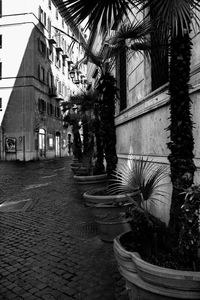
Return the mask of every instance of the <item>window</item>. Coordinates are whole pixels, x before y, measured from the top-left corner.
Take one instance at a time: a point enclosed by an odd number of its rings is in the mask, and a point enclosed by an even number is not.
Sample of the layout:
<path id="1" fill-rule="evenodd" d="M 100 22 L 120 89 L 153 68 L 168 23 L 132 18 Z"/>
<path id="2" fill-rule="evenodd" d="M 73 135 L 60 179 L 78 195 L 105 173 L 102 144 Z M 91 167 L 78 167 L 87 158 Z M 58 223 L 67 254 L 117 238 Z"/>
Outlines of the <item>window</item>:
<path id="1" fill-rule="evenodd" d="M 53 115 L 54 111 L 54 108 L 52 104 L 50 104 L 50 115 Z"/>
<path id="2" fill-rule="evenodd" d="M 49 38 L 51 38 L 51 22 L 50 18 L 48 18 L 47 25 L 48 32 L 49 34 Z"/>
<path id="3" fill-rule="evenodd" d="M 56 18 L 58 21 L 58 9 L 56 9 Z"/>
<path id="4" fill-rule="evenodd" d="M 0 35 L 0 48 L 2 48 L 2 35 Z"/>
<path id="5" fill-rule="evenodd" d="M 40 53 L 44 56 L 46 55 L 46 45 L 39 37 L 38 40 L 38 49 Z"/>
<path id="6" fill-rule="evenodd" d="M 58 93 L 61 94 L 62 94 L 62 84 L 60 80 L 58 83 Z"/>
<path id="7" fill-rule="evenodd" d="M 157 46 L 160 42 L 160 37 L 159 37 L 157 32 L 156 31 L 152 31 L 151 36 L 151 69 L 152 87 L 152 91 L 167 83 L 168 79 L 168 55 L 167 46 L 166 48 Z M 153 20 L 155 17 L 154 8 L 150 5 L 150 16 Z M 168 44 L 162 36 L 163 44 L 163 45 L 167 45 Z"/>
<path id="8" fill-rule="evenodd" d="M 46 111 L 46 102 L 42 99 L 38 99 L 38 108 L 41 113 L 47 112 Z"/>
<path id="9" fill-rule="evenodd" d="M 0 81 L 2 78 L 2 62 L 0 62 Z"/>
<path id="10" fill-rule="evenodd" d="M 55 117 L 59 118 L 60 116 L 60 108 L 56 106 L 55 109 Z"/>
<path id="11" fill-rule="evenodd" d="M 44 15 L 43 24 L 46 28 L 46 12 L 44 12 Z"/>
<path id="12" fill-rule="evenodd" d="M 2 98 L 0 98 L 0 111 L 2 111 Z"/>
<path id="13" fill-rule="evenodd" d="M 59 68 L 61 67 L 61 63 L 60 56 L 59 52 L 57 51 L 55 58 L 55 65 L 58 69 Z"/>
<path id="14" fill-rule="evenodd" d="M 51 72 L 50 70 L 48 73 L 48 83 L 49 87 L 53 87 L 54 83 L 54 78 L 52 73 Z"/>
<path id="15" fill-rule="evenodd" d="M 127 104 L 127 95 L 126 82 L 127 84 L 126 71 L 127 67 L 126 66 L 126 51 L 124 47 L 124 50 L 120 52 L 119 56 L 117 58 L 117 72 L 116 76 L 117 78 L 117 84 L 119 89 L 120 99 L 120 111 L 126 108 Z"/>
<path id="16" fill-rule="evenodd" d="M 39 8 L 39 20 L 45 27 L 46 25 L 46 14 L 41 7 L 40 5 Z"/>
<path id="17" fill-rule="evenodd" d="M 50 115 L 50 103 L 47 103 L 47 114 Z"/>
<path id="18" fill-rule="evenodd" d="M 48 49 L 48 58 L 52 63 L 54 58 L 53 51 L 53 47 L 51 44 L 50 47 Z"/>
<path id="19" fill-rule="evenodd" d="M 53 135 L 51 135 L 53 134 L 49 135 L 48 142 L 49 140 L 49 148 L 53 148 L 54 145 L 53 140 L 54 142 L 53 137 Z"/>
<path id="20" fill-rule="evenodd" d="M 41 82 L 45 82 L 45 70 L 43 66 L 39 65 L 38 68 L 38 77 Z"/>
<path id="21" fill-rule="evenodd" d="M 0 17 L 2 17 L 2 0 L 0 0 Z"/>
<path id="22" fill-rule="evenodd" d="M 48 3 L 49 9 L 51 9 L 51 0 L 49 0 Z"/>

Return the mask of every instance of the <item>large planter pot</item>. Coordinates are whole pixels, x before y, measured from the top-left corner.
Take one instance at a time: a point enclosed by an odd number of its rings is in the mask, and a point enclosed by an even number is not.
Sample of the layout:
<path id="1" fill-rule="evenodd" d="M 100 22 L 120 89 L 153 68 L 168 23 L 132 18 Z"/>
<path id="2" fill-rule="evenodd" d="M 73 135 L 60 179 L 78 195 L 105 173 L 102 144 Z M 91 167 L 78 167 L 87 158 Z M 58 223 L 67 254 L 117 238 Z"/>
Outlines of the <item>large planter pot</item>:
<path id="1" fill-rule="evenodd" d="M 102 188 L 107 186 L 107 174 L 101 174 L 99 175 L 74 175 L 74 179 L 77 184 L 77 187 L 82 195 L 84 193 L 87 191 L 91 191 L 89 190 L 95 189 Z"/>
<path id="2" fill-rule="evenodd" d="M 72 173 L 76 173 L 82 166 L 82 163 L 78 162 L 75 162 L 70 164 L 71 170 L 74 172 Z"/>
<path id="3" fill-rule="evenodd" d="M 120 217 L 121 215 L 121 214 L 125 213 L 130 205 L 132 205 L 131 203 L 127 202 L 122 205 L 117 205 L 117 202 L 103 202 L 105 203 L 91 204 L 91 203 L 87 205 L 90 207 L 95 218 L 95 219 L 100 220 L 107 220 L 111 221 L 111 220 L 115 221 L 115 219 Z"/>
<path id="4" fill-rule="evenodd" d="M 126 232 L 130 230 L 130 226 L 126 219 L 115 218 L 115 219 L 108 221 L 110 220 L 102 219 L 97 219 L 95 220 L 97 225 L 98 233 L 99 236 L 102 241 L 109 242 L 113 242 L 114 238 L 120 234 L 124 232 Z"/>
<path id="5" fill-rule="evenodd" d="M 86 200 L 87 206 L 91 208 L 93 214 L 97 225 L 99 236 L 103 241 L 112 242 L 114 238 L 122 232 L 126 232 L 130 230 L 130 226 L 128 221 L 125 217 L 125 213 L 132 204 L 129 200 L 129 197 L 133 194 L 125 195 L 98 195 L 93 195 L 92 191 L 84 193 L 84 197 Z M 101 190 L 97 190 L 96 193 L 101 192 Z"/>
<path id="6" fill-rule="evenodd" d="M 166 300 L 185 299 L 189 300 L 194 299 L 200 299 L 200 272 L 186 271 L 182 271 L 166 268 L 160 267 L 156 265 L 151 264 L 145 261 L 140 257 L 138 253 L 125 250 L 120 240 L 123 234 L 114 239 L 114 251 L 116 259 L 118 263 L 120 273 L 124 277 L 126 281 L 126 285 L 129 297 L 130 300 Z"/>
<path id="7" fill-rule="evenodd" d="M 85 200 L 86 205 L 90 205 L 89 206 L 96 204 L 104 203 L 119 202 L 128 201 L 133 194 L 133 193 L 128 194 L 114 195 L 105 195 L 100 192 L 103 190 L 103 188 L 96 190 L 95 189 L 84 192 L 83 196 Z M 104 191 L 106 187 L 104 184 L 104 189 Z M 99 191 L 99 195 L 98 193 Z"/>

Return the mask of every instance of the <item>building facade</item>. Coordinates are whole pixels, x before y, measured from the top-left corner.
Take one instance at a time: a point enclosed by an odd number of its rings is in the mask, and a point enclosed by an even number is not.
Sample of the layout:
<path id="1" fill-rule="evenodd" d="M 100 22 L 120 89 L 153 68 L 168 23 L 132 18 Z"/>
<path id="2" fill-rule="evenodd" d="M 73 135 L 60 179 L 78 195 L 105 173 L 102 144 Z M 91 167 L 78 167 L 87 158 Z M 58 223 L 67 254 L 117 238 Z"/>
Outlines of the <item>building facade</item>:
<path id="1" fill-rule="evenodd" d="M 161 63 L 159 73 L 156 78 L 154 71 L 154 61 L 146 58 L 140 53 L 134 53 L 130 51 L 121 53 L 115 62 L 111 70 L 116 79 L 119 90 L 119 100 L 116 106 L 116 116 L 115 121 L 116 127 L 117 143 L 116 147 L 119 164 L 128 163 L 129 159 L 143 157 L 148 158 L 158 165 L 160 164 L 169 165 L 168 157 L 169 151 L 167 144 L 169 141 L 169 132 L 167 129 L 170 123 L 169 116 L 169 107 L 168 80 L 162 76 L 162 71 L 164 71 L 165 65 Z M 195 144 L 194 147 L 195 163 L 197 170 L 195 173 L 195 182 L 199 182 L 200 172 L 200 120 L 199 118 L 200 106 L 200 40 L 199 29 L 197 27 L 196 30 L 191 32 L 192 42 L 192 51 L 190 89 L 190 95 L 192 102 L 192 112 L 194 125 L 193 132 Z M 167 223 L 169 219 L 169 212 L 172 186 L 169 178 L 169 183 L 166 187 L 166 191 L 169 195 L 157 205 L 152 204 L 150 208 L 152 212 Z M 95 86 L 97 79 L 96 66 L 90 63 L 88 67 L 88 80 Z M 103 45 L 106 40 L 97 34 L 96 38 L 93 42 L 93 49 L 96 49 L 99 45 Z"/>
<path id="2" fill-rule="evenodd" d="M 52 0 L 35 0 L 31 1 L 23 0 L 16 1 L 12 0 L 0 1 L 1 8 L 0 23 L 0 160 L 26 160 L 45 159 L 69 155 L 69 151 L 68 146 L 71 139 L 71 129 L 63 127 L 61 107 L 62 101 L 67 101 L 70 95 L 78 92 L 81 87 L 72 82 L 69 73 L 71 66 L 76 63 L 83 54 L 82 50 L 78 44 L 74 44 L 72 39 L 69 37 L 74 35 L 59 13 Z"/>

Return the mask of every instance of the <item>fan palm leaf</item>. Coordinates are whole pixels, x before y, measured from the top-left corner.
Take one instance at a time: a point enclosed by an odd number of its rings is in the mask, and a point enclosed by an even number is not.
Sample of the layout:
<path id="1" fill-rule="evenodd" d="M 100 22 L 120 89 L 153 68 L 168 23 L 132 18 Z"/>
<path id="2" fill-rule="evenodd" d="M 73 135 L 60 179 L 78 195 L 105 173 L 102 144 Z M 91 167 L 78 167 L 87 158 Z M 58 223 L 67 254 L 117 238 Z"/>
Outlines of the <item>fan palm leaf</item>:
<path id="1" fill-rule="evenodd" d="M 200 11 L 200 4 L 199 0 L 146 0 L 148 1 L 140 0 L 135 0 L 135 4 L 141 5 L 141 10 L 151 7 L 153 8 L 154 12 L 156 12 L 157 19 L 156 21 L 160 31 L 165 33 L 167 32 L 172 34 L 172 36 L 176 36 L 179 31 L 180 27 L 184 35 L 185 31 L 190 32 L 190 28 L 189 24 L 192 16 L 194 17 L 195 22 L 199 23 L 199 17 L 195 11 Z"/>
<path id="2" fill-rule="evenodd" d="M 141 197 L 139 201 L 141 201 L 140 206 L 143 201 L 151 200 L 155 202 L 158 201 L 160 196 L 165 196 L 166 193 L 162 187 L 167 184 L 163 182 L 169 175 L 168 171 L 168 167 L 164 166 L 156 167 L 148 158 L 144 159 L 142 156 L 139 160 L 133 159 L 131 160 L 129 165 L 122 165 L 119 169 L 114 172 L 113 178 L 109 187 L 109 192 L 112 194 L 117 194 L 128 193 L 132 192 L 136 194 L 140 193 Z"/>
<path id="3" fill-rule="evenodd" d="M 56 0 L 56 4 L 64 13 L 66 9 L 70 14 L 70 18 L 74 20 L 77 24 L 81 24 L 85 20 L 87 19 L 86 28 L 96 30 L 100 22 L 100 30 L 104 32 L 112 26 L 113 20 L 119 19 L 122 20 L 123 16 L 128 17 L 128 12 L 132 12 L 132 6 L 136 7 L 134 0 L 94 0 L 90 1 L 86 0 Z"/>
<path id="4" fill-rule="evenodd" d="M 118 29 L 116 34 L 109 39 L 109 43 L 112 45 L 114 45 L 118 44 L 123 41 L 129 39 L 136 41 L 142 41 L 147 40 L 147 35 L 151 32 L 152 28 L 152 26 L 150 22 L 146 19 L 145 20 L 133 22 L 133 23 L 124 24 Z"/>

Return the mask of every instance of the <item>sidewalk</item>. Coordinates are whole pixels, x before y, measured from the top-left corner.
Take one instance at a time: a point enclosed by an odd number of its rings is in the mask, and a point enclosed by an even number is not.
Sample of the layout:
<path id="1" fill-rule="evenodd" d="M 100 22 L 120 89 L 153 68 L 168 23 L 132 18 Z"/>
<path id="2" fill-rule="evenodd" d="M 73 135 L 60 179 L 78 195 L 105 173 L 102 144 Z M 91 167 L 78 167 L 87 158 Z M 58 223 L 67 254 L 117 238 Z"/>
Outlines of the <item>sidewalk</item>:
<path id="1" fill-rule="evenodd" d="M 0 209 L 0 299 L 11 300 L 25 299 L 66 300 L 70 299 L 87 300 L 125 300 L 124 282 L 117 270 L 117 265 L 113 253 L 112 244 L 103 242 L 98 238 L 96 226 L 88 208 L 84 207 L 70 168 L 71 158 L 66 158 L 48 161 L 20 163 L 14 162 L 0 162 L 0 203 L 7 201 L 13 202 L 26 200 L 15 205 L 9 206 L 5 209 Z"/>

